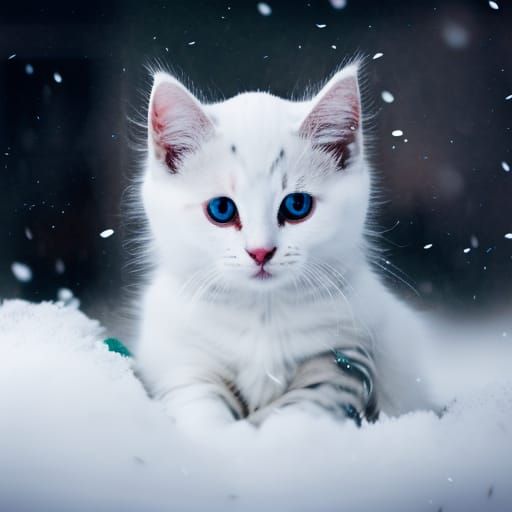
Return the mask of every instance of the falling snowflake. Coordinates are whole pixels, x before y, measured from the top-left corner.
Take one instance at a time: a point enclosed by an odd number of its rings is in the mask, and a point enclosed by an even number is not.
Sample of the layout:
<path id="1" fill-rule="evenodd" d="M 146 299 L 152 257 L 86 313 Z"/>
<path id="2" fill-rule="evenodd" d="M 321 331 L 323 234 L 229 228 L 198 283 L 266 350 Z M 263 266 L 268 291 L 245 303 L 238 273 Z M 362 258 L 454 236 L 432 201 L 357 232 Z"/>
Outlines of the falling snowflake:
<path id="1" fill-rule="evenodd" d="M 80 300 L 76 297 L 75 297 L 71 289 L 65 288 L 60 288 L 57 292 L 57 300 L 65 306 L 75 309 L 78 309 L 80 305 Z"/>
<path id="2" fill-rule="evenodd" d="M 492 8 L 490 9 L 497 10 L 499 9 L 499 5 L 494 1 L 493 0 L 489 0 L 488 4 Z"/>
<path id="3" fill-rule="evenodd" d="M 11 270 L 16 279 L 21 282 L 28 282 L 32 280 L 32 271 L 30 267 L 23 263 L 17 262 L 13 262 L 11 266 Z"/>
<path id="4" fill-rule="evenodd" d="M 12 54 L 8 57 L 8 60 L 11 60 L 15 58 L 16 57 L 16 53 Z"/>
<path id="5" fill-rule="evenodd" d="M 33 234 L 29 227 L 25 227 L 24 232 L 25 235 L 28 240 L 32 240 L 33 238 Z"/>
<path id="6" fill-rule="evenodd" d="M 391 103 L 394 102 L 394 97 L 392 93 L 388 91 L 382 91 L 381 96 L 382 100 L 387 103 Z"/>
<path id="7" fill-rule="evenodd" d="M 282 381 L 280 380 L 275 376 L 269 372 L 267 370 L 266 374 L 271 380 L 280 385 L 282 385 Z"/>
<path id="8" fill-rule="evenodd" d="M 502 169 L 506 172 L 509 172 L 510 170 L 510 166 L 506 161 L 502 161 L 501 164 Z"/>
<path id="9" fill-rule="evenodd" d="M 507 233 L 503 236 L 507 239 L 512 239 L 512 233 Z"/>
<path id="10" fill-rule="evenodd" d="M 192 46 L 196 44 L 196 41 L 191 41 L 187 43 L 189 44 L 187 45 Z"/>
<path id="11" fill-rule="evenodd" d="M 68 301 L 73 298 L 73 293 L 70 289 L 66 288 L 60 288 L 57 293 L 57 297 L 59 301 L 63 301 L 64 302 Z"/>
<path id="12" fill-rule="evenodd" d="M 333 8 L 337 9 L 341 9 L 345 8 L 347 4 L 347 0 L 329 0 L 330 3 Z"/>
<path id="13" fill-rule="evenodd" d="M 316 27 L 321 29 L 326 28 L 327 25 L 325 24 L 318 24 L 317 22 Z"/>
<path id="14" fill-rule="evenodd" d="M 106 229 L 100 233 L 100 237 L 105 239 L 108 238 L 114 234 L 114 230 L 112 229 Z"/>
<path id="15" fill-rule="evenodd" d="M 427 244 L 424 247 L 425 250 L 427 250 L 433 247 L 433 244 L 431 243 Z"/>
<path id="16" fill-rule="evenodd" d="M 257 5 L 258 12 L 263 16 L 268 16 L 272 14 L 272 8 L 267 3 L 263 2 L 259 2 Z"/>
<path id="17" fill-rule="evenodd" d="M 393 130 L 392 132 L 392 136 L 396 137 L 400 137 L 403 136 L 403 131 L 398 129 L 397 130 Z"/>
<path id="18" fill-rule="evenodd" d="M 54 82 L 61 84 L 63 79 L 60 73 L 56 72 L 54 72 L 53 76 Z"/>
<path id="19" fill-rule="evenodd" d="M 507 100 L 507 101 L 512 99 L 512 94 L 511 94 L 507 96 L 506 95 L 505 100 Z"/>
<path id="20" fill-rule="evenodd" d="M 25 66 L 25 73 L 28 75 L 32 75 L 34 73 L 34 69 L 32 65 L 29 63 L 28 62 Z"/>
<path id="21" fill-rule="evenodd" d="M 468 30 L 462 25 L 458 23 L 451 21 L 446 24 L 443 28 L 441 33 L 444 41 L 449 47 L 456 49 L 461 49 L 465 48 L 469 45 L 470 41 L 470 34 Z"/>
<path id="22" fill-rule="evenodd" d="M 63 260 L 59 258 L 55 262 L 55 270 L 57 274 L 63 274 L 65 271 L 65 265 Z"/>
<path id="23" fill-rule="evenodd" d="M 382 57 L 383 57 L 384 54 L 381 52 L 379 52 L 375 54 L 374 55 L 372 58 L 374 60 L 376 60 Z"/>
<path id="24" fill-rule="evenodd" d="M 471 248 L 467 247 L 469 248 L 466 248 L 462 251 L 466 254 L 469 253 L 471 250 Z"/>

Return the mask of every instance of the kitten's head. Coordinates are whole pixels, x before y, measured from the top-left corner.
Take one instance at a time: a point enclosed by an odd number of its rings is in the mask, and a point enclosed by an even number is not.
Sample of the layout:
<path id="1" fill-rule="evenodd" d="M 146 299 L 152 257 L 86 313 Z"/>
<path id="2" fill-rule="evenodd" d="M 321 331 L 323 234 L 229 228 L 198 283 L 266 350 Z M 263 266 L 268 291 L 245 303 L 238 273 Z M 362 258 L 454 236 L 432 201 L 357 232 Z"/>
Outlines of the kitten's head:
<path id="1" fill-rule="evenodd" d="M 293 102 L 260 92 L 245 93 L 216 104 L 201 104 L 183 85 L 170 75 L 160 72 L 155 75 L 149 108 L 147 168 L 143 188 L 143 200 L 158 251 L 161 266 L 185 279 L 195 279 L 241 289 L 273 290 L 293 286 L 300 282 L 314 282 L 321 266 L 350 267 L 362 258 L 363 231 L 369 196 L 369 179 L 364 160 L 361 119 L 361 108 L 356 65 L 352 64 L 335 74 L 316 96 L 307 101 Z"/>

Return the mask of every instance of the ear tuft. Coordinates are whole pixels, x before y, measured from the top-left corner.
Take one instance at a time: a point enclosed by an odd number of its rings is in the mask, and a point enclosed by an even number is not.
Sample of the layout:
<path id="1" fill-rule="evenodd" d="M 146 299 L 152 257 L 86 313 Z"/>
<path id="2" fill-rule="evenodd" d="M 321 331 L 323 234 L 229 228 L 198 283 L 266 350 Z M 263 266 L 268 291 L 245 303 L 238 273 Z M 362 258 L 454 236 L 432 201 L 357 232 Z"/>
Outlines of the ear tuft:
<path id="1" fill-rule="evenodd" d="M 154 78 L 154 83 L 151 95 L 148 122 L 150 150 L 153 150 L 156 157 L 166 164 L 171 173 L 176 173 L 184 156 L 197 150 L 202 142 L 213 132 L 213 124 L 203 110 L 199 101 L 178 81 L 166 73 L 157 73 Z"/>
<path id="2" fill-rule="evenodd" d="M 313 105 L 310 112 L 302 123 L 299 131 L 300 135 L 311 140 L 315 146 L 322 148 L 331 153 L 338 161 L 340 168 L 345 168 L 350 158 L 358 148 L 361 128 L 361 106 L 357 75 L 357 65 L 351 65 L 336 73 L 333 77 L 313 100 Z"/>

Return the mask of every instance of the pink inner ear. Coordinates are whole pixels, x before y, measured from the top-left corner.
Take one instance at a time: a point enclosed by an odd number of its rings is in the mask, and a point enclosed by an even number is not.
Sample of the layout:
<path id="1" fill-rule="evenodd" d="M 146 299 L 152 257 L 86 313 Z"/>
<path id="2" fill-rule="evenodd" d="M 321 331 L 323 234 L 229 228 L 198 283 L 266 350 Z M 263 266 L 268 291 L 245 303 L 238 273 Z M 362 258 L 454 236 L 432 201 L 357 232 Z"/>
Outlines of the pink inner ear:
<path id="1" fill-rule="evenodd" d="M 327 150 L 336 157 L 341 167 L 345 167 L 349 157 L 349 146 L 355 142 L 360 124 L 360 102 L 357 81 L 356 77 L 347 77 L 334 84 L 322 97 L 301 125 L 300 135 L 312 139 L 314 144 Z"/>
<path id="2" fill-rule="evenodd" d="M 165 82 L 158 85 L 153 95 L 150 113 L 150 128 L 156 156 L 165 162 L 171 173 L 176 173 L 183 157 L 186 153 L 196 151 L 200 144 L 213 128 L 212 123 L 201 109 L 200 105 L 187 91 L 177 84 L 170 82 Z"/>

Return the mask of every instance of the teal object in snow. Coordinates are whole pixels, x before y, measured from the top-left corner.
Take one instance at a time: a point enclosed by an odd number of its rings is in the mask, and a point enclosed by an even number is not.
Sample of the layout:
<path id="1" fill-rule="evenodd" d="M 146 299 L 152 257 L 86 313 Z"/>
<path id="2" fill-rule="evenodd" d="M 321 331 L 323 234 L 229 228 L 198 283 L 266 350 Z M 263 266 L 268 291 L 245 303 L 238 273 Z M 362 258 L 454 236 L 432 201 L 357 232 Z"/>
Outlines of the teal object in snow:
<path id="1" fill-rule="evenodd" d="M 132 353 L 128 349 L 121 341 L 116 338 L 110 337 L 103 341 L 106 346 L 107 346 L 109 351 L 117 353 L 125 357 L 132 357 Z"/>

